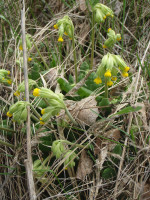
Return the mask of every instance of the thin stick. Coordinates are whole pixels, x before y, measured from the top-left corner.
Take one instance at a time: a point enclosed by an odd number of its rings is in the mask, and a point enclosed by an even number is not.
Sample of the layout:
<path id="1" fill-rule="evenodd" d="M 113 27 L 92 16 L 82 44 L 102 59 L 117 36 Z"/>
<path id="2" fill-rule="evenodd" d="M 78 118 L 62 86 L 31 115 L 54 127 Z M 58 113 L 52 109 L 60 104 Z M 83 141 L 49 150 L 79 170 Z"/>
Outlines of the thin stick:
<path id="1" fill-rule="evenodd" d="M 25 161 L 26 169 L 27 173 L 28 187 L 30 196 L 30 200 L 36 200 L 36 196 L 34 183 L 33 176 L 33 170 L 32 172 L 33 167 L 31 153 L 31 138 L 30 121 L 30 108 L 28 105 L 27 109 L 28 113 L 27 121 L 26 126 L 27 124 L 27 159 Z M 24 67 L 24 71 L 25 89 L 26 101 L 29 102 L 29 93 L 28 76 L 27 58 L 26 42 L 25 31 L 25 5 L 24 0 L 23 1 L 23 9 L 21 11 L 21 21 L 22 35 L 23 53 Z"/>
<path id="2" fill-rule="evenodd" d="M 95 34 L 95 27 L 94 29 L 95 23 L 95 14 L 93 10 L 92 15 L 92 44 L 91 57 L 90 69 L 93 69 L 94 53 L 94 48 Z"/>

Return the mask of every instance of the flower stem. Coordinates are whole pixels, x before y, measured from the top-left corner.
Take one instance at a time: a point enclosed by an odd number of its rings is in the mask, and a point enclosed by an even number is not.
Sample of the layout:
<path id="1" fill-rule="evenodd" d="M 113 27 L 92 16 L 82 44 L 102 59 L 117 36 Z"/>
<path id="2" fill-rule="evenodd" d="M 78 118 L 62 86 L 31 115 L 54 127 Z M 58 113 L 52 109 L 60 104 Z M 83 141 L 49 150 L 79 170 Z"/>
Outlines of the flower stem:
<path id="1" fill-rule="evenodd" d="M 108 98 L 108 91 L 107 78 L 105 78 L 105 98 Z"/>
<path id="2" fill-rule="evenodd" d="M 35 109 L 31 103 L 30 106 L 35 115 L 38 117 L 39 120 L 41 116 L 40 115 Z"/>
<path id="3" fill-rule="evenodd" d="M 75 146 L 80 148 L 84 148 L 86 147 L 84 145 L 76 144 L 71 142 L 67 140 L 61 140 L 62 143 L 66 143 L 66 144 Z M 86 148 L 90 148 L 88 146 Z"/>
<path id="4" fill-rule="evenodd" d="M 91 57 L 90 69 L 94 68 L 93 67 L 94 53 L 94 47 L 95 35 L 95 31 L 94 27 L 95 23 L 95 14 L 93 10 L 92 15 L 92 44 Z"/>
<path id="5" fill-rule="evenodd" d="M 67 108 L 68 107 L 65 107 L 65 111 L 71 121 L 76 125 L 78 125 L 76 121 L 74 119 L 71 114 Z"/>
<path id="6" fill-rule="evenodd" d="M 73 53 L 74 58 L 75 72 L 75 83 L 79 82 L 78 81 L 78 77 L 77 66 L 77 59 L 75 47 L 75 43 L 74 32 L 72 35 L 72 39 Z"/>
<path id="7" fill-rule="evenodd" d="M 33 40 L 33 42 L 34 46 L 38 53 L 41 59 L 47 70 L 49 69 L 49 67 L 46 63 L 41 54 L 37 46 Z"/>

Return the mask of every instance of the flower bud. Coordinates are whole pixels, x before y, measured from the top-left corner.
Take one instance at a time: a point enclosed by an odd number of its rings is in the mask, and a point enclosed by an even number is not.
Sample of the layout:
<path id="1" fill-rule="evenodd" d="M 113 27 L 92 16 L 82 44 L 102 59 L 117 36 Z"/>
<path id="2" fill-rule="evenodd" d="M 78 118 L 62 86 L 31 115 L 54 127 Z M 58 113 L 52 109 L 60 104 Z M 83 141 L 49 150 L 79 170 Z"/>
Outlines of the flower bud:
<path id="1" fill-rule="evenodd" d="M 25 121 L 26 121 L 27 117 L 27 105 L 29 105 L 29 103 L 27 102 L 22 101 L 18 101 L 18 102 L 14 104 L 11 106 L 10 107 L 8 112 L 7 115 L 8 116 L 13 114 L 13 120 L 19 122 L 19 123 Z"/>
<path id="2" fill-rule="evenodd" d="M 64 34 L 68 36 L 70 37 L 68 38 L 72 38 L 74 34 L 74 27 L 72 22 L 69 16 L 68 17 L 67 15 L 62 18 L 63 19 L 58 20 L 56 26 L 57 24 L 57 27 L 54 25 L 55 27 L 54 28 L 58 28 L 58 33 L 59 35 L 58 42 L 62 42 L 64 41 L 62 37 L 63 35 Z"/>
<path id="3" fill-rule="evenodd" d="M 63 143 L 62 144 L 61 140 L 57 140 L 53 142 L 51 150 L 53 151 L 54 157 L 55 155 L 57 159 L 61 157 L 61 156 L 65 151 L 65 149 Z"/>
<path id="4" fill-rule="evenodd" d="M 112 10 L 106 6 L 100 3 L 98 3 L 94 6 L 93 11 L 94 13 L 95 11 L 95 21 L 98 23 L 104 22 L 107 16 L 109 16 L 113 17 L 114 15 Z"/>
<path id="5" fill-rule="evenodd" d="M 75 164 L 74 159 L 77 158 L 78 158 L 75 152 L 74 152 L 70 150 L 64 155 L 65 160 L 64 165 L 66 166 L 67 164 L 67 166 L 72 168 L 73 166 L 74 168 Z"/>

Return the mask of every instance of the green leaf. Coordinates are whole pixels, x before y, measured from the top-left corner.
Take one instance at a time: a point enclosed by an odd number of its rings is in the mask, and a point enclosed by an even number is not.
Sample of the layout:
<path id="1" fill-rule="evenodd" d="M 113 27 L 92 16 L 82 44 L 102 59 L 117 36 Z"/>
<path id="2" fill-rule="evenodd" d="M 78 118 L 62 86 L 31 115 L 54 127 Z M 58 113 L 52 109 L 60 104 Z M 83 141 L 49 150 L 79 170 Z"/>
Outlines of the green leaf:
<path id="1" fill-rule="evenodd" d="M 80 96 L 84 98 L 85 97 L 91 96 L 89 95 L 93 92 L 92 91 L 84 87 L 81 87 L 77 92 Z"/>
<path id="2" fill-rule="evenodd" d="M 107 167 L 109 168 L 104 169 L 102 173 L 102 177 L 105 179 L 109 179 L 115 176 L 116 174 L 115 170 L 113 168 Z"/>
<path id="3" fill-rule="evenodd" d="M 140 106 L 134 107 L 130 106 L 128 107 L 127 107 L 116 113 L 112 115 L 111 116 L 111 117 L 117 115 L 127 114 L 127 113 L 139 111 L 142 107 Z"/>
<path id="4" fill-rule="evenodd" d="M 59 83 L 61 90 L 66 92 L 67 93 L 68 92 L 73 88 L 68 82 L 61 78 L 60 78 L 56 81 Z"/>
<path id="5" fill-rule="evenodd" d="M 122 154 L 122 146 L 119 144 L 117 144 L 113 150 L 113 153 L 118 154 L 121 156 Z"/>

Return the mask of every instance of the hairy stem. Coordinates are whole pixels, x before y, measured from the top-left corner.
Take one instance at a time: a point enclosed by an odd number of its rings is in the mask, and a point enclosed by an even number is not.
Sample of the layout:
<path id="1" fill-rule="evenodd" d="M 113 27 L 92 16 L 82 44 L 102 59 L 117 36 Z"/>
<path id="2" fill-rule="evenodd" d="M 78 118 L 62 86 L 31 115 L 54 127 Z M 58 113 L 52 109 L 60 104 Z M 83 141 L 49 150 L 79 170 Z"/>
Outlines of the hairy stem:
<path id="1" fill-rule="evenodd" d="M 78 125 L 76 121 L 74 119 L 71 114 L 67 108 L 66 106 L 65 111 L 70 120 L 76 125 Z"/>
<path id="2" fill-rule="evenodd" d="M 105 98 L 108 98 L 108 91 L 107 78 L 105 78 Z"/>

